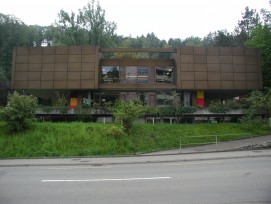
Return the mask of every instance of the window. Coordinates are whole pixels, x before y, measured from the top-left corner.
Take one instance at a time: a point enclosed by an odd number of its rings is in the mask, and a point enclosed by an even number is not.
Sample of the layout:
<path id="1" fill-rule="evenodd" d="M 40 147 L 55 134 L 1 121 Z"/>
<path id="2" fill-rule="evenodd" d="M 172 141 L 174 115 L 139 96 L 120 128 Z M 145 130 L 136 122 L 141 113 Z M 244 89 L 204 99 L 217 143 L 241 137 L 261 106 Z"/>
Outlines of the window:
<path id="1" fill-rule="evenodd" d="M 156 83 L 173 83 L 173 67 L 156 67 Z"/>
<path id="2" fill-rule="evenodd" d="M 173 67 L 150 67 L 124 66 L 102 66 L 102 71 L 101 69 L 102 75 L 102 83 L 118 83 L 123 84 L 127 83 L 134 84 L 145 84 L 166 83 L 173 83 Z"/>
<path id="3" fill-rule="evenodd" d="M 101 76 L 102 74 L 102 83 L 119 83 L 119 67 L 115 66 L 103 66 L 101 72 L 102 70 Z"/>

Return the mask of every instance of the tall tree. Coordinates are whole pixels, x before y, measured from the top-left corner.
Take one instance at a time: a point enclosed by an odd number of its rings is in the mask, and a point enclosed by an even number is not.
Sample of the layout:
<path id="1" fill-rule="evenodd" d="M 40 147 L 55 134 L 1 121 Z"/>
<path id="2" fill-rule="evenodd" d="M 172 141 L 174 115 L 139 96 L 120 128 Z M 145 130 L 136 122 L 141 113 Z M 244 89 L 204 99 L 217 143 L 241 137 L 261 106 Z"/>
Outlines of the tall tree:
<path id="1" fill-rule="evenodd" d="M 11 77 L 11 72 L 12 52 L 13 48 L 17 46 L 21 46 L 25 45 L 27 46 L 31 46 L 30 42 L 28 40 L 28 27 L 20 20 L 13 16 L 8 15 L 0 14 L 0 72 L 4 72 L 4 76 L 8 79 L 12 78 Z"/>
<path id="2" fill-rule="evenodd" d="M 234 46 L 234 40 L 233 40 L 234 38 L 232 34 L 228 33 L 228 31 L 226 30 L 218 30 L 215 34 L 214 38 L 214 42 L 213 46 L 218 47 L 227 47 Z"/>
<path id="3" fill-rule="evenodd" d="M 110 47 L 112 46 L 113 38 L 115 38 L 115 31 L 117 27 L 116 23 L 114 22 L 106 21 L 105 16 L 105 10 L 101 8 L 101 7 L 98 1 L 96 4 L 95 0 L 90 1 L 92 2 L 88 2 L 87 6 L 83 7 L 83 9 L 79 10 L 80 22 L 82 23 L 82 27 L 87 31 L 88 35 L 88 44 L 91 45 L 99 45 L 102 47 Z"/>
<path id="4" fill-rule="evenodd" d="M 271 27 L 268 25 L 259 25 L 252 31 L 250 39 L 244 44 L 249 47 L 260 48 L 261 50 L 261 60 L 263 76 L 263 85 L 266 87 L 271 87 L 271 46 L 270 48 L 271 42 Z"/>
<path id="5" fill-rule="evenodd" d="M 168 45 L 173 48 L 175 48 L 182 45 L 182 40 L 179 38 L 174 38 L 176 39 L 170 38 L 168 41 Z"/>
<path id="6" fill-rule="evenodd" d="M 190 36 L 192 37 L 188 37 L 182 41 L 182 46 L 202 46 L 202 39 L 198 37 Z"/>
<path id="7" fill-rule="evenodd" d="M 53 44 L 56 45 L 78 45 L 87 44 L 87 40 L 85 34 L 85 33 L 82 27 L 82 22 L 79 16 L 72 12 L 70 14 L 63 10 L 61 10 L 58 15 L 58 20 L 56 23 L 56 27 L 54 30 L 54 35 Z"/>
<path id="8" fill-rule="evenodd" d="M 238 25 L 235 29 L 236 37 L 236 45 L 239 46 L 244 46 L 244 43 L 250 38 L 252 31 L 256 26 L 260 24 L 260 18 L 258 12 L 254 9 L 249 9 L 249 7 L 246 7 L 244 13 L 242 13 L 242 21 L 241 19 L 238 23 Z"/>

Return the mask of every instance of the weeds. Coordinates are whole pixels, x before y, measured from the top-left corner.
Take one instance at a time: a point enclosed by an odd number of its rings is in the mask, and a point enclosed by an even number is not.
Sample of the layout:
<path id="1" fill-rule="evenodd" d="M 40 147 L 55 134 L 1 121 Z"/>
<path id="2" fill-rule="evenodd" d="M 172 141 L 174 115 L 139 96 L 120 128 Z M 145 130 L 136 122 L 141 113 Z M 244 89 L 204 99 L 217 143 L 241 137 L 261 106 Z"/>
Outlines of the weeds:
<path id="1" fill-rule="evenodd" d="M 178 148 L 181 136 L 213 135 L 216 134 L 242 134 L 248 131 L 240 124 L 187 124 L 138 124 L 136 122 L 130 131 L 129 137 L 125 132 L 123 128 L 115 124 L 87 123 L 80 122 L 70 123 L 52 123 L 48 122 L 40 123 L 36 122 L 31 129 L 23 133 L 11 134 L 6 130 L 4 122 L 0 122 L 0 158 L 19 158 L 42 157 L 56 157 L 79 156 L 110 155 L 132 155 L 138 152 L 147 152 L 174 148 Z M 262 125 L 256 124 L 250 131 L 250 135 L 259 135 L 270 134 L 271 130 L 267 125 Z M 246 135 L 238 135 L 230 139 L 239 139 Z M 193 138 L 186 137 L 187 142 L 191 142 Z M 227 138 L 220 137 L 221 140 L 226 140 Z"/>

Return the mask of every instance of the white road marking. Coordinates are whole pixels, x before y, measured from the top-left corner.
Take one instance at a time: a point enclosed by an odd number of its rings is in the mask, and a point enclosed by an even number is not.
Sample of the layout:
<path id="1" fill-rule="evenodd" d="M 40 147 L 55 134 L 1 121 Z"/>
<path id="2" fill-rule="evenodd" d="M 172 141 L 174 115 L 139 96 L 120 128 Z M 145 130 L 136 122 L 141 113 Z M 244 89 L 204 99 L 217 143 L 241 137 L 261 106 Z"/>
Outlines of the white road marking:
<path id="1" fill-rule="evenodd" d="M 212 164 L 223 163 L 223 161 L 203 161 L 201 162 L 188 162 L 174 163 L 170 163 L 163 165 L 166 166 L 180 166 L 193 165 L 197 165 L 208 164 Z"/>
<path id="2" fill-rule="evenodd" d="M 87 166 L 89 167 L 83 166 L 71 166 L 69 167 L 49 167 L 48 170 L 66 170 L 81 169 L 93 169 L 108 168 L 113 168 L 109 166 Z"/>
<path id="3" fill-rule="evenodd" d="M 111 181 L 128 181 L 145 180 L 158 180 L 165 179 L 169 179 L 172 177 L 144 177 L 146 178 L 142 177 L 144 178 L 124 178 L 102 179 L 78 179 L 70 180 L 72 179 L 62 180 L 42 180 L 40 181 L 46 183 L 51 182 L 94 182 Z"/>

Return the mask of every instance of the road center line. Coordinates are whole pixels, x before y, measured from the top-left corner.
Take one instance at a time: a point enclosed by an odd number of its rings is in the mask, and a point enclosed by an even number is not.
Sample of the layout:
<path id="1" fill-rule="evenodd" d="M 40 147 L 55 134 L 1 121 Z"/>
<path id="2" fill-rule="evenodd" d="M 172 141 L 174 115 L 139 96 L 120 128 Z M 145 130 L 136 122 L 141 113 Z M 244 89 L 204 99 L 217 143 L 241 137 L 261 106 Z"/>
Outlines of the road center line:
<path id="1" fill-rule="evenodd" d="M 142 177 L 144 178 L 121 178 L 105 179 L 76 179 L 72 180 L 70 179 L 64 180 L 66 179 L 60 180 L 42 180 L 40 181 L 44 183 L 53 182 L 94 182 L 111 181 L 127 181 L 144 180 L 158 180 L 165 179 L 169 179 L 172 177 L 144 177 L 146 178 Z"/>

